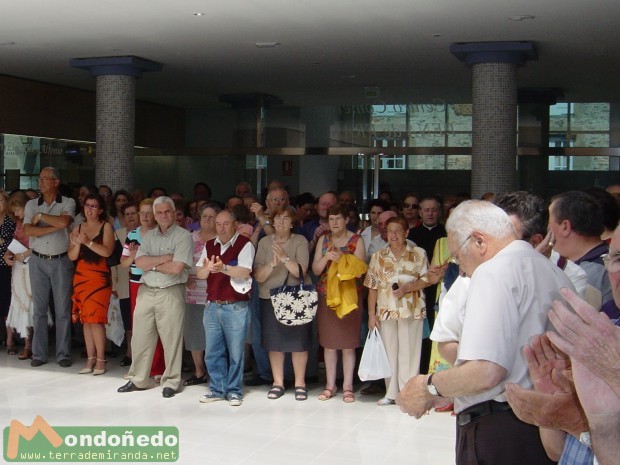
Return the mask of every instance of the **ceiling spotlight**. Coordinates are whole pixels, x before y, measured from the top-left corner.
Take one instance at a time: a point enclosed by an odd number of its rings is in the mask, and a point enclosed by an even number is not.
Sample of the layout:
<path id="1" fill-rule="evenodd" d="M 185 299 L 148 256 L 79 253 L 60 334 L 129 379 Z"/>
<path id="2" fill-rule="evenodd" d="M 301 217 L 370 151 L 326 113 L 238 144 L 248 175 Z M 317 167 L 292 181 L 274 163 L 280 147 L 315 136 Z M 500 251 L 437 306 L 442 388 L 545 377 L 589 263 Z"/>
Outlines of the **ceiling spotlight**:
<path id="1" fill-rule="evenodd" d="M 517 16 L 513 16 L 509 17 L 509 20 L 514 21 L 524 21 L 531 20 L 535 19 L 535 16 L 531 15 L 515 15 Z"/>
<path id="2" fill-rule="evenodd" d="M 198 13 L 193 13 L 194 16 L 203 16 L 207 14 L 203 12 L 196 12 Z"/>
<path id="3" fill-rule="evenodd" d="M 442 36 L 442 34 L 434 34 L 431 36 L 437 38 Z"/>
<path id="4" fill-rule="evenodd" d="M 258 48 L 273 48 L 281 44 L 278 42 L 255 42 L 255 46 Z"/>

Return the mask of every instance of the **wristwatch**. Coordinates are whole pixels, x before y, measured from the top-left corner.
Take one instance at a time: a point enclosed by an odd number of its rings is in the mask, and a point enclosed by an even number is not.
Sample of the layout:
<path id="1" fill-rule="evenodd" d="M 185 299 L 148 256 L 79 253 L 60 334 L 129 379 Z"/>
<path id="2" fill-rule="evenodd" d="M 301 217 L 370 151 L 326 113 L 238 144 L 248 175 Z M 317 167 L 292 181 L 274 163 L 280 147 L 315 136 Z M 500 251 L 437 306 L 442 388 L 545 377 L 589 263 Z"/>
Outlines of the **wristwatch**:
<path id="1" fill-rule="evenodd" d="M 269 226 L 271 225 L 271 221 L 270 220 L 266 220 L 263 224 L 263 226 Z"/>
<path id="2" fill-rule="evenodd" d="M 428 377 L 427 382 L 427 386 L 426 386 L 428 391 L 431 395 L 436 396 L 443 397 L 439 393 L 436 387 L 432 382 L 432 379 L 434 375 L 434 373 Z"/>
<path id="3" fill-rule="evenodd" d="M 156 265 L 152 267 L 151 270 L 152 271 L 156 272 L 157 270 L 157 265 Z"/>
<path id="4" fill-rule="evenodd" d="M 590 448 L 592 447 L 590 432 L 586 431 L 587 432 L 582 432 L 578 438 L 580 443 Z"/>

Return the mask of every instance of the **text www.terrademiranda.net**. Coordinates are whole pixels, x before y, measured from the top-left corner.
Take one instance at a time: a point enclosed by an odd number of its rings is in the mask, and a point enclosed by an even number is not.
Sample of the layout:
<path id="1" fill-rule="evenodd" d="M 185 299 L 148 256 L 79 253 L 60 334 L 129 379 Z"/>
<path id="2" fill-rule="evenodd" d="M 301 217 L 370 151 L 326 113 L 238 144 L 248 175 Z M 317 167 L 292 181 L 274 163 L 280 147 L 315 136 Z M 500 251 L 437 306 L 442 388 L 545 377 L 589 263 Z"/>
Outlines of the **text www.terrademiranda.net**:
<path id="1" fill-rule="evenodd" d="M 94 452 L 87 451 L 75 452 L 59 452 L 55 451 L 41 452 L 19 452 L 19 461 L 42 461 L 46 460 L 55 461 L 93 461 L 97 460 L 104 461 L 176 461 L 178 457 L 175 451 L 149 453 L 144 451 L 128 452 L 123 452 L 109 450 Z"/>

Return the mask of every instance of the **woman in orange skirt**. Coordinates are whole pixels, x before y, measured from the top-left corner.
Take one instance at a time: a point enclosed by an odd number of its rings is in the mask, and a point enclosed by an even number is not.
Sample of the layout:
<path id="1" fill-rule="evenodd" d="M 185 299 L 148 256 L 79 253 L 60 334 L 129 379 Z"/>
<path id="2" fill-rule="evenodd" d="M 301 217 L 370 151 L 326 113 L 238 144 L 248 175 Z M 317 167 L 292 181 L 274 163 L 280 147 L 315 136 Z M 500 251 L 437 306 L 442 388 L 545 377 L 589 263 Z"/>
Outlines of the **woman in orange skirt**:
<path id="1" fill-rule="evenodd" d="M 105 326 L 107 319 L 109 302 L 112 291 L 110 270 L 105 259 L 110 256 L 114 249 L 114 231 L 107 219 L 105 208 L 105 202 L 99 194 L 89 194 L 84 201 L 84 212 L 85 222 L 75 227 L 71 234 L 68 255 L 70 259 L 76 262 L 76 266 L 73 283 L 73 321 L 82 321 L 84 336 L 88 358 L 85 367 L 78 373 L 100 375 L 105 373 L 105 345 L 106 341 Z"/>

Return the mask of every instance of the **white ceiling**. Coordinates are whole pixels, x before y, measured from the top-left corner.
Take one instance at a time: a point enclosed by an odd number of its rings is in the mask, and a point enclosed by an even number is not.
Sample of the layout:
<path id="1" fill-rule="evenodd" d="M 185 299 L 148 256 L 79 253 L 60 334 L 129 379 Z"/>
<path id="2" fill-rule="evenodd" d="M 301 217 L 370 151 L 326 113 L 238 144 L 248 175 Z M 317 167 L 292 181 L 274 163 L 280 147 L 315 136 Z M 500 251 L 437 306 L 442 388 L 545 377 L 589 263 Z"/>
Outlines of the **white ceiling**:
<path id="1" fill-rule="evenodd" d="M 453 42 L 527 40 L 536 42 L 540 58 L 519 70 L 519 87 L 561 87 L 569 101 L 619 101 L 620 42 L 617 31 L 620 18 L 620 0 L 312 0 L 0 0 L 0 74 L 93 90 L 95 82 L 85 71 L 69 67 L 71 58 L 134 55 L 164 64 L 162 72 L 146 73 L 137 86 L 138 99 L 185 108 L 201 108 L 216 104 L 221 94 L 261 92 L 280 97 L 287 106 L 372 103 L 363 94 L 364 86 L 378 86 L 381 100 L 387 103 L 428 102 L 438 98 L 450 102 L 470 101 L 470 71 L 448 51 Z M 280 42 L 276 48 L 258 49 L 254 42 Z M 534 15 L 531 21 L 509 21 L 514 15 Z"/>

